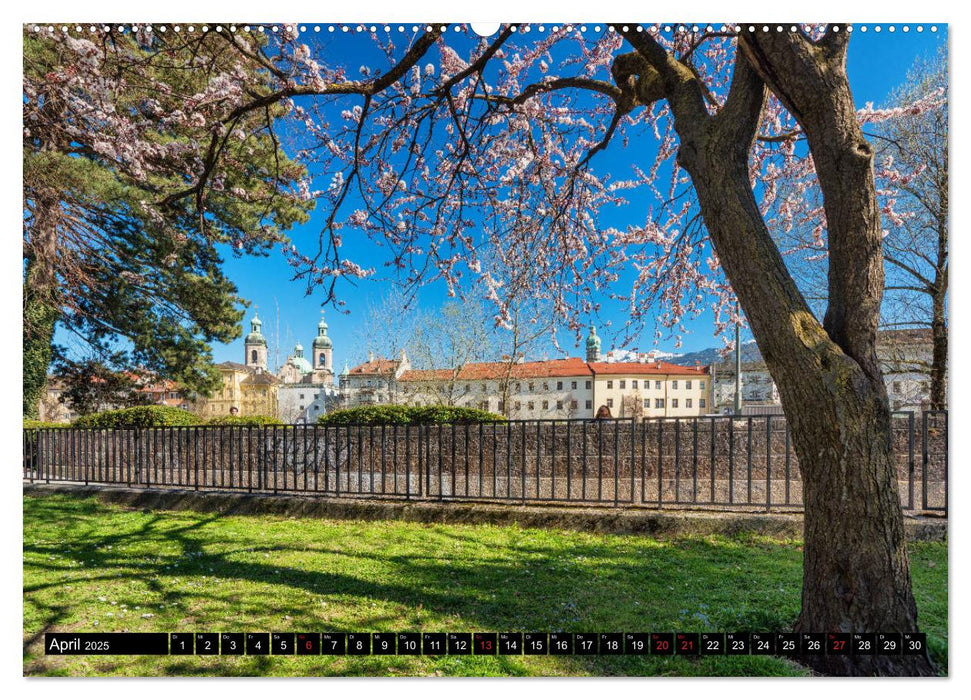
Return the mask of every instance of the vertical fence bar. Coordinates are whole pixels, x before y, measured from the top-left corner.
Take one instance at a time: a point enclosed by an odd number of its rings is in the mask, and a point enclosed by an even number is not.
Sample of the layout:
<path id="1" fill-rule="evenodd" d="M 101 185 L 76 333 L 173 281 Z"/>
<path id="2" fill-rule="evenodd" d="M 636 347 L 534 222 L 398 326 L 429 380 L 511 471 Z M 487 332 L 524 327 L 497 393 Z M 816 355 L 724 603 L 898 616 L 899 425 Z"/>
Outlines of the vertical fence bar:
<path id="1" fill-rule="evenodd" d="M 538 501 L 540 497 L 541 460 L 541 436 L 542 422 L 537 420 L 536 427 L 536 497 Z"/>
<path id="2" fill-rule="evenodd" d="M 569 501 L 572 495 L 572 465 L 571 467 L 572 450 L 571 433 L 572 421 L 567 421 L 566 444 L 567 490 L 566 499 Z"/>
<path id="3" fill-rule="evenodd" d="M 457 495 L 456 483 L 457 479 L 456 454 L 456 447 L 457 437 L 456 424 L 452 422 L 450 431 L 451 435 L 450 454 L 451 455 L 450 468 L 451 479 L 450 483 L 449 496 L 453 497 Z"/>
<path id="4" fill-rule="evenodd" d="M 949 444 L 949 413 L 944 411 L 940 414 L 943 415 L 944 425 L 944 471 L 943 475 L 944 487 L 944 514 L 947 515 L 949 508 L 949 452 L 948 448 Z"/>
<path id="5" fill-rule="evenodd" d="M 711 496 L 710 501 L 713 505 L 716 501 L 716 479 L 715 475 L 716 469 L 716 417 L 712 416 L 710 419 L 710 460 L 709 464 L 710 470 L 710 476 Z"/>
<path id="6" fill-rule="evenodd" d="M 478 480 L 478 487 L 477 492 L 480 497 L 485 497 L 483 485 L 484 479 L 484 424 L 480 422 L 478 428 L 479 435 L 478 440 L 478 465 L 479 469 Z"/>
<path id="7" fill-rule="evenodd" d="M 696 504 L 698 500 L 697 494 L 698 482 L 698 418 L 692 418 L 692 450 L 693 454 L 692 459 L 692 501 Z"/>
<path id="8" fill-rule="evenodd" d="M 785 423 L 785 505 L 791 505 L 790 493 L 791 473 L 791 457 L 790 432 L 788 418 L 786 418 Z"/>
<path id="9" fill-rule="evenodd" d="M 629 465 L 631 477 L 630 500 L 632 504 L 635 502 L 635 495 L 636 483 L 635 479 L 636 447 L 635 443 L 636 437 L 636 425 L 637 421 L 636 417 L 632 417 L 631 421 L 630 444 L 630 465 Z"/>
<path id="10" fill-rule="evenodd" d="M 406 486 L 406 499 L 410 500 L 411 496 L 410 479 L 410 424 L 405 424 L 405 464 Z M 419 484 L 420 482 L 420 475 L 419 477 Z"/>
<path id="11" fill-rule="evenodd" d="M 771 507 L 771 448 L 772 434 L 771 430 L 772 416 L 767 414 L 766 419 L 766 511 L 769 512 Z"/>
<path id="12" fill-rule="evenodd" d="M 381 425 L 381 493 L 386 493 L 388 489 L 384 486 L 387 482 L 387 475 L 385 467 L 385 463 L 387 460 L 387 449 L 385 445 L 386 435 L 386 430 L 387 426 L 383 423 Z M 399 475 L 395 474 L 395 481 Z"/>
<path id="13" fill-rule="evenodd" d="M 511 479 L 512 457 L 512 423 L 507 421 L 507 438 L 506 442 L 507 470 L 507 482 L 506 484 L 507 498 L 511 498 Z"/>
<path id="14" fill-rule="evenodd" d="M 492 444 L 492 459 L 493 487 L 492 496 L 497 498 L 498 468 L 498 437 L 499 423 L 492 423 L 492 433 L 493 437 Z"/>
<path id="15" fill-rule="evenodd" d="M 194 484 L 195 490 L 199 490 L 198 467 L 198 456 L 199 452 L 198 427 L 193 427 L 193 450 L 194 454 L 193 458 Z"/>
<path id="16" fill-rule="evenodd" d="M 926 511 L 928 508 L 927 485 L 928 483 L 927 474 L 929 463 L 928 434 L 928 424 L 929 412 L 925 411 L 922 414 L 921 440 L 922 444 L 922 509 Z"/>
<path id="17" fill-rule="evenodd" d="M 748 416 L 747 425 L 747 499 L 746 504 L 752 504 L 752 482 L 753 460 L 753 416 Z"/>
<path id="18" fill-rule="evenodd" d="M 441 501 L 444 497 L 444 481 L 442 460 L 443 458 L 443 451 L 442 438 L 443 430 L 441 424 L 436 427 L 438 452 L 437 457 L 439 489 L 438 496 Z"/>
<path id="19" fill-rule="evenodd" d="M 909 411 L 908 416 L 908 509 L 914 509 L 914 496 L 915 454 L 915 415 L 913 411 Z"/>
<path id="20" fill-rule="evenodd" d="M 619 421 L 612 424 L 614 436 L 614 448 L 613 452 L 614 470 L 614 502 L 615 508 L 619 503 L 619 447 L 620 425 Z"/>
<path id="21" fill-rule="evenodd" d="M 640 424 L 641 462 L 640 466 L 641 484 L 641 497 L 640 501 L 642 504 L 646 502 L 646 469 L 647 453 L 646 449 L 647 439 L 647 419 L 641 419 Z"/>
<path id="22" fill-rule="evenodd" d="M 603 449 L 602 436 L 603 420 L 597 420 L 597 431 L 598 441 L 597 445 L 598 453 L 598 490 L 597 500 L 602 502 L 602 489 L 603 467 Z"/>
<path id="23" fill-rule="evenodd" d="M 729 420 L 730 429 L 729 434 L 729 504 L 734 504 L 734 499 L 735 448 L 734 450 L 735 423 L 734 414 Z"/>
<path id="24" fill-rule="evenodd" d="M 581 496 L 581 500 L 586 500 L 587 465 L 588 439 L 588 422 L 584 422 L 582 425 L 583 430 L 581 463 L 582 469 Z"/>
<path id="25" fill-rule="evenodd" d="M 681 418 L 674 418 L 674 436 L 675 458 L 675 503 L 681 503 L 680 480 L 680 430 Z"/>
<path id="26" fill-rule="evenodd" d="M 663 479 L 662 475 L 663 471 L 663 418 L 657 418 L 658 436 L 657 440 L 658 444 L 658 474 L 657 478 L 658 482 L 658 494 L 657 498 L 658 502 L 658 508 L 661 509 L 663 502 Z"/>
<path id="27" fill-rule="evenodd" d="M 527 450 L 526 443 L 527 423 L 524 421 L 521 425 L 522 428 L 521 433 L 522 438 L 521 463 L 521 499 L 524 504 L 526 500 L 526 454 Z"/>
<path id="28" fill-rule="evenodd" d="M 340 496 L 340 466 L 341 462 L 340 453 L 340 438 L 341 430 L 339 425 L 334 427 L 335 457 L 334 461 L 335 467 L 335 492 L 338 497 Z M 350 453 L 348 446 L 347 450 L 348 458 Z"/>

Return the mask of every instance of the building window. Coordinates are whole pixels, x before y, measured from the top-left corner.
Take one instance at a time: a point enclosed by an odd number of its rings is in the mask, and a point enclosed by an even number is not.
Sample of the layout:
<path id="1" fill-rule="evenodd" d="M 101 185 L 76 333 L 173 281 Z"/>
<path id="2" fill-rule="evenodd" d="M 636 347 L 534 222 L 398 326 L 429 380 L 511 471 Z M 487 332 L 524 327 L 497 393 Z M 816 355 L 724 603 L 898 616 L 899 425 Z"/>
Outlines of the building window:
<path id="1" fill-rule="evenodd" d="M 657 390 L 661 390 L 661 382 L 660 380 L 656 380 L 655 383 L 655 389 Z"/>
<path id="2" fill-rule="evenodd" d="M 487 384 L 483 383 L 482 385 L 481 383 L 481 391 L 482 393 L 486 393 L 487 391 Z"/>
<path id="3" fill-rule="evenodd" d="M 690 380 L 686 380 L 685 384 L 685 388 L 689 391 L 692 387 L 692 381 Z"/>
<path id="4" fill-rule="evenodd" d="M 678 400 L 679 399 L 676 398 L 672 399 L 672 408 L 678 408 Z"/>
<path id="5" fill-rule="evenodd" d="M 304 406 L 302 405 L 300 405 L 299 408 L 300 411 L 303 411 L 304 410 Z"/>
<path id="6" fill-rule="evenodd" d="M 305 397 L 305 396 L 302 392 L 300 395 L 299 393 L 299 397 L 302 401 Z"/>
<path id="7" fill-rule="evenodd" d="M 501 414 L 504 410 L 504 402 L 501 398 L 498 402 L 498 410 Z"/>
<path id="8" fill-rule="evenodd" d="M 530 401 L 528 402 L 527 403 L 527 407 L 528 411 L 533 411 L 534 409 L 534 402 Z"/>
<path id="9" fill-rule="evenodd" d="M 470 384 L 466 384 L 464 389 L 466 393 L 469 393 L 471 390 Z"/>
<path id="10" fill-rule="evenodd" d="M 896 394 L 900 393 L 901 391 L 901 382 L 899 381 L 893 381 L 892 384 L 892 392 Z"/>
<path id="11" fill-rule="evenodd" d="M 515 390 L 518 392 L 521 392 L 522 390 L 522 384 L 519 382 L 517 382 L 515 386 Z"/>
<path id="12" fill-rule="evenodd" d="M 563 403 L 562 401 L 558 401 L 557 400 L 556 405 L 557 410 L 562 410 L 563 408 Z"/>
<path id="13" fill-rule="evenodd" d="M 656 400 L 655 398 L 655 408 L 658 409 L 663 409 L 664 407 L 665 400 L 661 398 L 657 398 Z"/>
<path id="14" fill-rule="evenodd" d="M 687 398 L 685 401 L 685 407 L 688 408 L 692 408 L 692 400 L 691 398 Z"/>
<path id="15" fill-rule="evenodd" d="M 586 400 L 585 403 L 585 408 L 589 410 L 590 409 L 592 409 L 592 400 Z"/>
<path id="16" fill-rule="evenodd" d="M 521 402 L 517 401 L 514 404 L 514 408 L 516 411 L 520 411 L 521 409 Z"/>
<path id="17" fill-rule="evenodd" d="M 558 380 L 556 386 L 557 390 L 562 390 L 563 388 L 563 382 Z"/>
<path id="18" fill-rule="evenodd" d="M 480 402 L 480 406 L 479 406 L 481 410 L 488 411 L 489 409 L 489 400 L 485 400 Z"/>
<path id="19" fill-rule="evenodd" d="M 700 390 L 704 390 L 705 388 L 705 383 L 702 379 L 700 382 L 699 380 L 699 388 Z"/>
<path id="20" fill-rule="evenodd" d="M 589 390 L 590 389 L 592 384 L 591 380 L 586 380 L 585 383 L 585 388 Z"/>
<path id="21" fill-rule="evenodd" d="M 576 400 L 572 400 L 571 403 L 571 409 L 577 409 L 578 407 L 578 403 Z"/>
<path id="22" fill-rule="evenodd" d="M 626 380 L 620 380 L 619 384 L 619 388 L 623 390 L 624 389 L 626 388 Z"/>
<path id="23" fill-rule="evenodd" d="M 572 390 L 576 390 L 577 388 L 577 383 L 576 381 L 572 381 L 571 384 L 571 388 Z"/>
<path id="24" fill-rule="evenodd" d="M 706 401 L 704 398 L 700 398 L 702 399 L 699 399 L 699 407 L 701 408 L 705 408 L 706 406 Z"/>
<path id="25" fill-rule="evenodd" d="M 607 389 L 612 389 L 613 387 L 613 382 L 612 380 L 608 380 L 607 383 Z"/>
<path id="26" fill-rule="evenodd" d="M 542 403 L 542 406 L 543 410 L 548 410 L 549 406 L 549 402 L 546 400 L 545 399 Z"/>
<path id="27" fill-rule="evenodd" d="M 534 384 L 533 382 L 529 382 L 527 386 L 529 392 L 533 392 L 534 390 Z"/>
<path id="28" fill-rule="evenodd" d="M 650 407 L 650 399 L 644 399 L 643 402 L 643 408 L 645 409 L 649 409 Z"/>
<path id="29" fill-rule="evenodd" d="M 632 389 L 637 389 L 638 387 L 638 380 L 634 379 L 636 380 L 632 380 L 631 385 L 632 383 Z"/>
<path id="30" fill-rule="evenodd" d="M 613 408 L 613 400 L 612 398 L 608 398 L 606 402 L 607 407 L 609 408 Z"/>
<path id="31" fill-rule="evenodd" d="M 672 383 L 672 388 L 673 390 L 677 390 L 678 388 L 678 380 L 673 380 Z"/>
<path id="32" fill-rule="evenodd" d="M 547 382 L 543 382 L 542 385 L 543 390 L 544 392 L 549 390 L 549 386 Z"/>

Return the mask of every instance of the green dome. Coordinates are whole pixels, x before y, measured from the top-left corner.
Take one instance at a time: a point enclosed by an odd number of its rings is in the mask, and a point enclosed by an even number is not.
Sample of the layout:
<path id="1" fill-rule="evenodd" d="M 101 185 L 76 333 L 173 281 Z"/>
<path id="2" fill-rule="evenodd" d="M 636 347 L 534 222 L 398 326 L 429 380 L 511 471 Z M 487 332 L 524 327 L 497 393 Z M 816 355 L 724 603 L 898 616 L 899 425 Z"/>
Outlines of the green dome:
<path id="1" fill-rule="evenodd" d="M 587 339 L 586 343 L 588 348 L 593 348 L 595 347 L 599 349 L 601 345 L 601 340 L 597 335 L 595 326 L 591 324 L 590 329 L 590 334 Z"/>
<path id="2" fill-rule="evenodd" d="M 306 374 L 312 372 L 312 367 L 309 361 L 305 358 L 304 358 L 302 345 L 298 342 L 295 346 L 293 355 L 288 360 L 288 362 L 297 368 L 301 373 Z"/>

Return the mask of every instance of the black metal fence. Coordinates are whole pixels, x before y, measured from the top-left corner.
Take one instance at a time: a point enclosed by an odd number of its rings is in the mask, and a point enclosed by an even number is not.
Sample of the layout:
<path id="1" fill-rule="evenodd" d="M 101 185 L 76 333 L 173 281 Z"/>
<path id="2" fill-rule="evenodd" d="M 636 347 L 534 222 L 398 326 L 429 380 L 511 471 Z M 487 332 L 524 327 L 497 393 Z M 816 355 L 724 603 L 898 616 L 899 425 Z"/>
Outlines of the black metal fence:
<path id="1" fill-rule="evenodd" d="M 396 426 L 208 426 L 125 429 L 41 429 L 24 431 L 24 480 L 29 481 L 122 484 L 130 487 L 312 493 L 336 496 L 548 502 L 656 507 L 694 507 L 797 510 L 802 507 L 802 483 L 785 416 L 716 417 L 633 420 L 544 420 L 458 425 Z M 947 511 L 947 412 L 937 411 L 894 415 L 894 448 L 902 508 L 916 511 Z"/>

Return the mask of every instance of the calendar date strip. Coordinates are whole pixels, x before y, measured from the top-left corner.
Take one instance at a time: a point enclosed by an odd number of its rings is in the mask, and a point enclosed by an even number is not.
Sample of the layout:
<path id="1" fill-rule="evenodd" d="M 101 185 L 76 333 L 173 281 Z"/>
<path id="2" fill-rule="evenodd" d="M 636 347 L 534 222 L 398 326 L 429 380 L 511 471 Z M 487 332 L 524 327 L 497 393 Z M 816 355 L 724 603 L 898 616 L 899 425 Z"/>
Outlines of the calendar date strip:
<path id="1" fill-rule="evenodd" d="M 50 655 L 160 655 L 279 656 L 463 655 L 482 656 L 509 655 L 646 655 L 663 656 L 762 655 L 793 656 L 820 655 L 901 655 L 926 653 L 926 635 L 922 633 L 871 633 L 629 632 L 584 633 L 574 632 L 371 632 L 253 633 L 231 632 L 113 633 L 50 632 L 45 634 L 45 654 Z"/>

